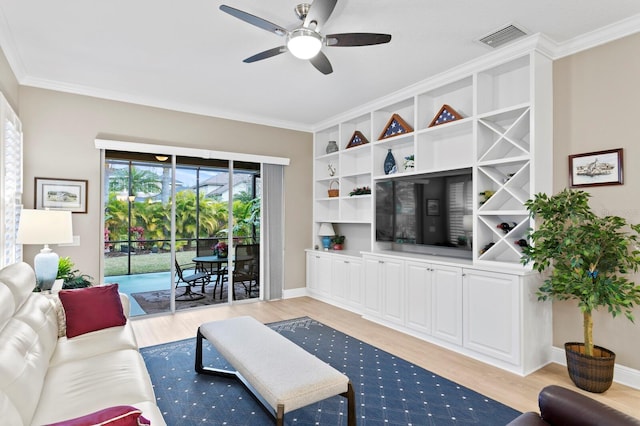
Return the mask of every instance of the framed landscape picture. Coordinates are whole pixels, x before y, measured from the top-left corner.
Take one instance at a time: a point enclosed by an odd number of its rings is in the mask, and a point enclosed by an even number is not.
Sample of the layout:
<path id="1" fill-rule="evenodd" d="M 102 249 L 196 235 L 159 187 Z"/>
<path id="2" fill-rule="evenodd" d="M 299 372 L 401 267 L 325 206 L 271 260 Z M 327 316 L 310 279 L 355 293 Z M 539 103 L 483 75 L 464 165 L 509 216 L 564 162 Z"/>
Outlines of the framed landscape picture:
<path id="1" fill-rule="evenodd" d="M 87 190 L 88 180 L 61 179 L 45 178 L 35 177 L 35 209 L 65 210 L 70 211 L 73 213 L 87 213 Z"/>
<path id="2" fill-rule="evenodd" d="M 612 185 L 618 185 L 623 184 L 623 148 L 581 154 L 569 155 L 570 186 L 574 188 L 581 187 Z"/>
<path id="3" fill-rule="evenodd" d="M 440 206 L 439 199 L 427 199 L 426 201 L 427 213 L 428 216 L 439 216 L 440 214 Z"/>

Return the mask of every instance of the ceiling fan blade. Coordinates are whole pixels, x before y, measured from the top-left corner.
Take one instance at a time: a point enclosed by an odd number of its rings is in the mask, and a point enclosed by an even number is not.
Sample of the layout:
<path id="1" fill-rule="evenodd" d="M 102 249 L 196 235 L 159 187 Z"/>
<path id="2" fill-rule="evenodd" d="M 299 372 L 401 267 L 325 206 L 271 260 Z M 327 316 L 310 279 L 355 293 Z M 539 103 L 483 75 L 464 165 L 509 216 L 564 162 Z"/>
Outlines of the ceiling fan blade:
<path id="1" fill-rule="evenodd" d="M 391 39 L 391 35 L 387 34 L 369 33 L 343 33 L 341 34 L 332 34 L 326 36 L 326 46 L 333 46 L 344 47 L 353 46 L 364 46 L 388 43 Z"/>
<path id="2" fill-rule="evenodd" d="M 287 51 L 286 46 L 281 46 L 274 48 L 261 52 L 243 60 L 246 63 L 250 63 L 269 58 L 278 55 Z"/>
<path id="3" fill-rule="evenodd" d="M 314 0 L 310 8 L 304 21 L 303 26 L 309 28 L 313 23 L 315 31 L 320 31 L 322 26 L 326 23 L 333 11 L 336 5 L 337 0 Z"/>
<path id="4" fill-rule="evenodd" d="M 284 28 L 280 26 L 248 13 L 232 7 L 225 5 L 221 5 L 219 9 L 237 18 L 250 24 L 280 36 L 286 35 L 288 31 Z"/>
<path id="5" fill-rule="evenodd" d="M 333 71 L 331 64 L 328 59 L 324 53 L 320 51 L 317 55 L 310 59 L 309 60 L 316 69 L 322 73 L 326 75 L 331 74 Z"/>

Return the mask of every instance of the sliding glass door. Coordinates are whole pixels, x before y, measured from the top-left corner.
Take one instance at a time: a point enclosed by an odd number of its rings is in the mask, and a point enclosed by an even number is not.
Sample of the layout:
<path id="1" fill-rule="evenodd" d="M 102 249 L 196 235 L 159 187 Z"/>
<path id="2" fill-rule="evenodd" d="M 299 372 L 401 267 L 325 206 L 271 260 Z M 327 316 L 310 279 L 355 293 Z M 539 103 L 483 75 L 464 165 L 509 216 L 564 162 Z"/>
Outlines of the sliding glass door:
<path id="1" fill-rule="evenodd" d="M 104 282 L 119 282 L 121 291 L 130 294 L 132 301 L 132 315 L 141 315 L 260 297 L 259 258 L 251 254 L 252 264 L 247 263 L 248 255 L 241 256 L 242 265 L 234 272 L 233 262 L 237 250 L 242 251 L 248 246 L 259 255 L 260 225 L 260 164 L 184 157 L 174 157 L 117 151 L 105 151 L 104 225 Z"/>

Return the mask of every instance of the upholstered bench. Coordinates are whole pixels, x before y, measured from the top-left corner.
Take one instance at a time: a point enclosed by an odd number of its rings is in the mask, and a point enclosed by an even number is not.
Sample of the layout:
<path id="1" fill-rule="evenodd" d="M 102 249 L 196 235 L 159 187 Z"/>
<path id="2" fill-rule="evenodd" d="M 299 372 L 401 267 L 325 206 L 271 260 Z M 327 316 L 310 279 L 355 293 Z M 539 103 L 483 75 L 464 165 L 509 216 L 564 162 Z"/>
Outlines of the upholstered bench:
<path id="1" fill-rule="evenodd" d="M 236 377 L 276 420 L 277 425 L 284 425 L 284 414 L 335 395 L 347 397 L 348 425 L 355 426 L 355 398 L 353 388 L 349 378 L 332 367 L 273 330 L 251 317 L 246 316 L 205 323 L 200 326 L 197 333 L 197 344 L 195 358 L 195 369 L 199 373 Z M 230 371 L 203 366 L 203 338 L 210 342 L 236 371 Z"/>

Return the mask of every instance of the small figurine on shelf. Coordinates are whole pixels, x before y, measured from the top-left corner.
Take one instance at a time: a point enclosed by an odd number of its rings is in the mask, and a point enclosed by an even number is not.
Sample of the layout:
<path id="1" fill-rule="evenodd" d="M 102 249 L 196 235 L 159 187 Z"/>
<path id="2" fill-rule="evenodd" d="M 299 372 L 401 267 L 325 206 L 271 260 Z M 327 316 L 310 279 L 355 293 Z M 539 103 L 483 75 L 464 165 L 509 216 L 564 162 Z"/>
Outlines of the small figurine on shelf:
<path id="1" fill-rule="evenodd" d="M 328 172 L 330 177 L 333 177 L 336 173 L 336 167 L 332 165 L 334 164 L 329 163 L 328 166 Z"/>
<path id="2" fill-rule="evenodd" d="M 515 241 L 515 244 L 521 247 L 521 248 L 525 248 L 529 246 L 528 241 L 525 239 L 520 239 Z"/>
<path id="3" fill-rule="evenodd" d="M 363 195 L 367 195 L 371 194 L 371 190 L 370 187 L 366 186 L 364 187 L 357 187 L 352 190 L 349 194 L 351 196 Z"/>
<path id="4" fill-rule="evenodd" d="M 492 247 L 495 245 L 495 242 L 491 242 L 486 245 L 480 250 L 480 254 L 484 254 L 486 252 Z"/>
<path id="5" fill-rule="evenodd" d="M 414 169 L 415 163 L 413 154 L 410 155 L 405 157 L 404 158 L 404 167 L 405 171 Z"/>
<path id="6" fill-rule="evenodd" d="M 496 226 L 500 229 L 506 234 L 507 234 L 518 225 L 514 222 L 503 222 Z"/>
<path id="7" fill-rule="evenodd" d="M 478 194 L 484 197 L 484 200 L 480 201 L 480 205 L 482 205 L 488 201 L 495 193 L 495 191 L 491 190 L 486 190 Z"/>

